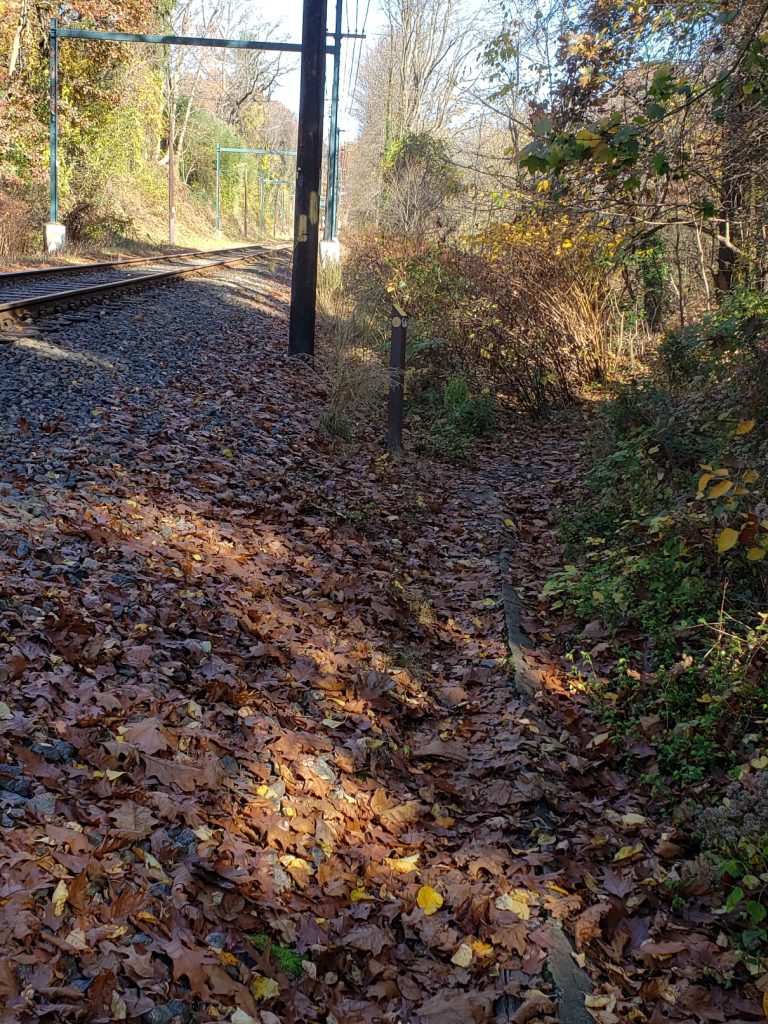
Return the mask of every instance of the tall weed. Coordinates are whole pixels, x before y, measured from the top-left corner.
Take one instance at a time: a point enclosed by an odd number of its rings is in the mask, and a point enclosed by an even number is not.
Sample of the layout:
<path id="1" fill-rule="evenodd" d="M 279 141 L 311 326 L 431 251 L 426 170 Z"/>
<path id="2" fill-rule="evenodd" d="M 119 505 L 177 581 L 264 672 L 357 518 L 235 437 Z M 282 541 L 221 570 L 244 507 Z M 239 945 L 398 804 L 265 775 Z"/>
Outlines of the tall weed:
<path id="1" fill-rule="evenodd" d="M 326 386 L 326 401 L 321 418 L 323 425 L 333 434 L 347 440 L 353 438 L 357 426 L 378 414 L 383 417 L 390 373 L 375 339 L 368 333 L 364 320 L 357 314 L 353 300 L 345 289 L 340 263 L 328 262 L 319 268 L 317 319 L 318 344 L 315 365 Z"/>

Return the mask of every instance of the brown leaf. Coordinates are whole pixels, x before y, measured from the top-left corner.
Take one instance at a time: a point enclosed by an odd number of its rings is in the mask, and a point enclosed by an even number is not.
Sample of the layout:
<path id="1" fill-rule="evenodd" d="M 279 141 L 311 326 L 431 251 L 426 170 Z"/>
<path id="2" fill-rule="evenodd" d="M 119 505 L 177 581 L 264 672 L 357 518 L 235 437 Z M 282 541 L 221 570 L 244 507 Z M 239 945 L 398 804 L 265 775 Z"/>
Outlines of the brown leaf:
<path id="1" fill-rule="evenodd" d="M 512 1019 L 513 1024 L 528 1024 L 538 1017 L 556 1014 L 557 1010 L 556 1004 L 547 997 L 539 994 L 528 997 L 523 1005 L 517 1010 Z"/>
<path id="2" fill-rule="evenodd" d="M 596 904 L 589 907 L 576 918 L 574 929 L 576 951 L 581 952 L 589 942 L 602 936 L 601 921 L 610 908 L 607 904 Z"/>
<path id="3" fill-rule="evenodd" d="M 391 934 L 374 924 L 361 924 L 354 928 L 344 936 L 343 944 L 378 955 L 388 945 L 394 943 Z"/>
<path id="4" fill-rule="evenodd" d="M 439 739 L 435 739 L 415 747 L 412 751 L 412 757 L 419 759 L 431 759 L 446 760 L 465 765 L 469 759 L 467 748 L 461 742 L 454 740 L 443 741 Z"/>
<path id="5" fill-rule="evenodd" d="M 169 749 L 169 745 L 166 732 L 162 727 L 161 721 L 157 717 L 152 717 L 130 726 L 123 734 L 125 740 L 135 746 L 145 754 L 154 754 Z"/>
<path id="6" fill-rule="evenodd" d="M 422 1024 L 484 1024 L 490 1020 L 494 997 L 492 992 L 479 992 L 465 993 L 453 991 L 444 991 L 427 1000 L 416 1009 Z"/>
<path id="7" fill-rule="evenodd" d="M 110 813 L 110 816 L 114 822 L 116 830 L 127 836 L 142 837 L 150 834 L 156 822 L 152 812 L 147 808 L 131 800 L 125 800 L 116 805 Z"/>

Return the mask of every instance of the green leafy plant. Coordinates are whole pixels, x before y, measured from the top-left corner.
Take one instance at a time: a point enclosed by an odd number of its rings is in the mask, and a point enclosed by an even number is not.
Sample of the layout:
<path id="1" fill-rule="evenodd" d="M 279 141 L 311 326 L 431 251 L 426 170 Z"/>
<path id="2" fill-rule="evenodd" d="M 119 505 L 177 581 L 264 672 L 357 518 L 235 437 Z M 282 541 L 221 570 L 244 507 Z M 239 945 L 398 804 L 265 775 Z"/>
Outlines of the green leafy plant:
<path id="1" fill-rule="evenodd" d="M 294 949 L 272 942 L 266 933 L 255 933 L 247 936 L 249 941 L 259 953 L 263 953 L 268 947 L 270 956 L 281 970 L 291 978 L 299 979 L 304 976 L 303 964 L 307 958 Z"/>

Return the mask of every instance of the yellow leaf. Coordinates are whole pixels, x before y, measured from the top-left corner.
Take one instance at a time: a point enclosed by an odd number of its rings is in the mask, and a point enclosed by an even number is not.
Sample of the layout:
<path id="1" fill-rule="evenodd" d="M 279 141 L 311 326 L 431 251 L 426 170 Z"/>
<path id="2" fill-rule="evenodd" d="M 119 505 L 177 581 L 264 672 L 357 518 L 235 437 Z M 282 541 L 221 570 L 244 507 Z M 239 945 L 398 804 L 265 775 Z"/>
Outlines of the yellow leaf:
<path id="1" fill-rule="evenodd" d="M 641 842 L 633 846 L 625 846 L 620 849 L 613 858 L 615 863 L 626 860 L 642 852 L 643 848 Z"/>
<path id="2" fill-rule="evenodd" d="M 723 553 L 733 548 L 738 542 L 739 536 L 739 532 L 731 528 L 724 528 L 719 534 L 717 538 L 717 548 L 718 552 Z"/>
<path id="3" fill-rule="evenodd" d="M 748 484 L 756 482 L 759 478 L 759 474 L 756 470 L 752 469 L 747 469 L 743 474 L 742 478 L 744 482 Z"/>
<path id="4" fill-rule="evenodd" d="M 253 997 L 257 1001 L 275 998 L 279 993 L 280 989 L 278 983 L 273 979 L 265 977 L 261 975 L 255 975 L 253 980 L 250 986 L 250 990 Z"/>
<path id="5" fill-rule="evenodd" d="M 749 561 L 762 561 L 766 556 L 766 549 L 762 547 L 755 546 L 748 548 L 747 557 Z"/>
<path id="6" fill-rule="evenodd" d="M 482 957 L 486 957 L 492 955 L 494 951 L 494 947 L 490 944 L 473 938 L 470 942 L 470 946 L 477 956 Z"/>
<path id="7" fill-rule="evenodd" d="M 238 965 L 240 961 L 238 959 L 235 955 L 225 950 L 220 950 L 219 954 L 221 965 L 225 967 L 234 967 Z"/>
<path id="8" fill-rule="evenodd" d="M 647 820 L 645 816 L 637 813 L 627 813 L 621 816 L 621 822 L 624 827 L 642 826 L 646 824 Z"/>
<path id="9" fill-rule="evenodd" d="M 417 869 L 419 853 L 407 857 L 397 858 L 387 858 L 384 863 L 396 873 L 407 874 Z"/>
<path id="10" fill-rule="evenodd" d="M 750 765 L 755 769 L 762 770 L 768 767 L 768 757 L 762 755 L 761 757 L 755 758 L 750 761 Z"/>
<path id="11" fill-rule="evenodd" d="M 768 1020 L 768 992 L 763 994 L 763 1012 Z"/>
<path id="12" fill-rule="evenodd" d="M 469 967 L 473 959 L 473 952 L 471 946 L 466 943 L 462 943 L 458 948 L 451 958 L 451 962 L 460 967 L 464 968 Z"/>
<path id="13" fill-rule="evenodd" d="M 746 495 L 750 493 L 749 489 L 741 485 L 737 485 L 734 489 L 733 494 L 735 496 L 742 496 Z"/>
<path id="14" fill-rule="evenodd" d="M 741 436 L 750 433 L 754 428 L 757 420 L 753 419 L 740 420 L 734 431 L 734 436 Z"/>
<path id="15" fill-rule="evenodd" d="M 375 900 L 375 897 L 370 894 L 362 887 L 358 886 L 351 891 L 350 896 L 351 902 L 370 901 Z"/>
<path id="16" fill-rule="evenodd" d="M 546 885 L 547 888 L 564 896 L 569 896 L 570 894 L 568 890 L 560 886 L 553 882 L 548 882 Z"/>
<path id="17" fill-rule="evenodd" d="M 417 904 L 423 910 L 425 915 L 429 916 L 437 912 L 442 906 L 444 902 L 443 897 L 435 889 L 425 885 L 420 888 L 417 894 Z"/>
<path id="18" fill-rule="evenodd" d="M 140 922 L 156 925 L 161 925 L 161 923 L 155 915 L 147 911 L 141 911 L 136 914 L 136 920 Z"/>
<path id="19" fill-rule="evenodd" d="M 732 480 L 723 480 L 716 484 L 710 491 L 708 495 L 709 499 L 717 499 L 727 494 L 733 486 Z"/>
<path id="20" fill-rule="evenodd" d="M 508 911 L 515 913 L 522 920 L 528 920 L 530 917 L 530 907 L 531 897 L 527 890 L 517 889 L 500 896 L 495 900 L 495 908 Z"/>
<path id="21" fill-rule="evenodd" d="M 62 878 L 57 885 L 52 895 L 53 911 L 55 916 L 59 917 L 63 916 L 68 898 L 68 887 Z"/>
<path id="22" fill-rule="evenodd" d="M 725 468 L 720 468 L 712 471 L 714 476 L 717 476 L 718 478 L 722 478 L 729 477 L 730 473 L 729 469 Z"/>
<path id="23" fill-rule="evenodd" d="M 702 474 L 698 481 L 697 488 L 698 493 L 701 494 L 705 491 L 706 487 L 713 478 L 713 474 L 708 472 L 703 474 Z"/>

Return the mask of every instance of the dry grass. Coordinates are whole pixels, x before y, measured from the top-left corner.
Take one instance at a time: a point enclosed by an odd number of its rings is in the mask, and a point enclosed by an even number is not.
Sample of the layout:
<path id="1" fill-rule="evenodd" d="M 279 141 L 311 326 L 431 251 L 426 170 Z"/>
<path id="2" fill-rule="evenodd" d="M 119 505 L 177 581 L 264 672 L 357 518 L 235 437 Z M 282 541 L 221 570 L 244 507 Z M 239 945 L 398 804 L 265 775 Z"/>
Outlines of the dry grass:
<path id="1" fill-rule="evenodd" d="M 41 225 L 37 224 L 30 205 L 22 199 L 10 192 L 0 192 L 0 259 L 7 261 L 32 252 Z"/>
<path id="2" fill-rule="evenodd" d="M 379 416 L 384 430 L 385 403 L 389 380 L 389 372 L 382 355 L 357 314 L 350 296 L 345 292 L 340 264 L 328 262 L 320 267 L 318 281 L 317 349 L 315 364 L 327 387 L 327 399 L 321 422 L 333 434 L 348 439 L 354 435 L 356 427 Z"/>

